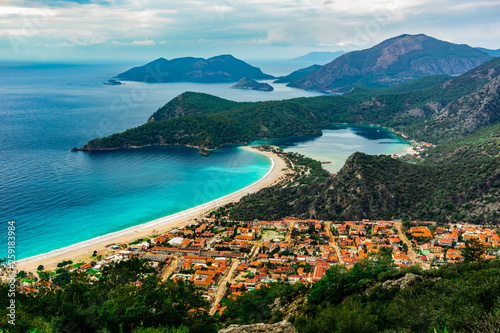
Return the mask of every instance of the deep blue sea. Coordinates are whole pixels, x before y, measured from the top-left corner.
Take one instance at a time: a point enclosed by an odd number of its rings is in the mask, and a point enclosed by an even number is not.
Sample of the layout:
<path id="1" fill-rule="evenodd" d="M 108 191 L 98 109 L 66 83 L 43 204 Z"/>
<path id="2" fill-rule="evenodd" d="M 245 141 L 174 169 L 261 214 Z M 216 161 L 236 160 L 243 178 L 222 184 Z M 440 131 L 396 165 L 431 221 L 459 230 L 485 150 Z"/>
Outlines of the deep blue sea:
<path id="1" fill-rule="evenodd" d="M 120 86 L 108 86 L 103 83 L 117 74 L 143 62 L 74 65 L 70 64 L 48 64 L 0 63 L 0 259 L 7 254 L 7 227 L 10 220 L 16 221 L 16 258 L 20 259 L 42 253 L 145 222 L 202 204 L 240 189 L 260 179 L 270 168 L 270 160 L 260 155 L 244 151 L 236 147 L 221 148 L 207 158 L 199 155 L 197 150 L 183 147 L 159 147 L 98 153 L 70 152 L 72 147 L 80 147 L 93 138 L 102 137 L 143 124 L 151 114 L 174 97 L 186 91 L 199 91 L 238 101 L 276 100 L 320 94 L 273 84 L 274 92 L 265 92 L 229 89 L 232 84 L 211 84 L 177 83 L 151 84 L 128 82 Z M 278 143 L 290 149 L 321 160 L 332 160 L 326 154 L 338 154 L 336 164 L 341 166 L 351 152 L 388 153 L 402 148 L 401 142 L 387 132 L 374 128 L 338 127 L 327 131 L 323 137 L 286 139 Z M 278 75 L 286 74 L 296 69 L 292 63 L 277 62 L 277 72 L 272 72 L 273 64 L 263 61 L 267 73 Z"/>
<path id="2" fill-rule="evenodd" d="M 231 84 L 206 84 L 184 83 L 150 84 L 127 82 L 119 87 L 101 84 L 115 75 L 141 63 L 97 64 L 80 65 L 64 64 L 50 64 L 2 63 L 0 70 L 0 259 L 7 254 L 7 221 L 16 220 L 16 258 L 21 259 L 145 222 L 201 204 L 238 190 L 260 179 L 271 168 L 268 158 L 233 147 L 219 149 L 208 158 L 200 156 L 197 150 L 183 147 L 163 147 L 98 153 L 68 152 L 73 147 L 80 147 L 91 139 L 104 136 L 143 124 L 154 111 L 184 91 L 200 91 L 239 101 L 254 101 L 319 95 L 276 84 L 274 93 L 230 89 Z"/>

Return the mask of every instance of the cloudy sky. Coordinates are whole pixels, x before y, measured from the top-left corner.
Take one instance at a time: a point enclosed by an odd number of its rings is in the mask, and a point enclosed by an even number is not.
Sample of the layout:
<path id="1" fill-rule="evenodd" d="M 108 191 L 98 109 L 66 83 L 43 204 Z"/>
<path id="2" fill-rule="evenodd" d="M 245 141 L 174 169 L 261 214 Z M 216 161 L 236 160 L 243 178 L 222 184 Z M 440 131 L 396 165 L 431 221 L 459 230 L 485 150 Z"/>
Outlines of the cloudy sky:
<path id="1" fill-rule="evenodd" d="M 355 50 L 370 47 L 388 38 L 405 33 L 415 34 L 422 33 L 447 41 L 495 49 L 500 48 L 500 0 L 315 0 L 185 0 L 181 1 L 157 0 L 84 0 L 64 1 L 0 0 L 0 58 L 21 60 L 44 59 L 150 59 L 161 56 L 168 58 L 183 56 L 201 56 L 205 57 L 228 53 L 244 59 L 267 58 L 291 58 L 313 51 Z"/>

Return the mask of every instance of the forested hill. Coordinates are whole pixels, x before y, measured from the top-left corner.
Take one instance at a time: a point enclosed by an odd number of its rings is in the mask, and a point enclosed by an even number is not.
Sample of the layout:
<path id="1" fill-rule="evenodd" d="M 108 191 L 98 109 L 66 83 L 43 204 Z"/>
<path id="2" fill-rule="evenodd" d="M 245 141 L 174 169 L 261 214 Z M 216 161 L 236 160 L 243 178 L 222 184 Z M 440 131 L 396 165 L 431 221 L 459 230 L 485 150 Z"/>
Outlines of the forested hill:
<path id="1" fill-rule="evenodd" d="M 456 78 L 441 76 L 424 78 L 398 86 L 384 89 L 371 89 L 359 88 L 348 94 L 341 96 L 325 96 L 253 103 L 238 103 L 199 93 L 185 93 L 174 99 L 154 114 L 148 123 L 120 134 L 115 134 L 105 138 L 90 141 L 82 150 L 102 150 L 168 144 L 186 145 L 211 149 L 230 143 L 245 143 L 261 138 L 281 137 L 301 135 L 320 135 L 322 129 L 336 123 L 369 123 L 391 128 L 406 135 L 410 138 L 433 143 L 437 143 L 463 136 L 500 121 L 500 58 L 496 58 Z"/>
<path id="2" fill-rule="evenodd" d="M 372 156 L 360 153 L 353 154 L 336 176 L 325 177 L 318 162 L 292 155 L 288 157 L 296 163 L 304 165 L 311 170 L 310 174 L 298 176 L 293 182 L 285 186 L 278 186 L 264 189 L 257 193 L 246 196 L 231 211 L 231 217 L 244 220 L 259 218 L 272 220 L 288 214 L 308 218 L 347 220 L 376 219 L 390 219 L 395 218 L 428 220 L 444 222 L 500 223 L 500 204 L 498 200 L 500 196 L 500 123 L 463 138 L 450 141 L 428 150 L 428 155 L 422 160 L 414 160 L 394 159 L 388 156 Z"/>

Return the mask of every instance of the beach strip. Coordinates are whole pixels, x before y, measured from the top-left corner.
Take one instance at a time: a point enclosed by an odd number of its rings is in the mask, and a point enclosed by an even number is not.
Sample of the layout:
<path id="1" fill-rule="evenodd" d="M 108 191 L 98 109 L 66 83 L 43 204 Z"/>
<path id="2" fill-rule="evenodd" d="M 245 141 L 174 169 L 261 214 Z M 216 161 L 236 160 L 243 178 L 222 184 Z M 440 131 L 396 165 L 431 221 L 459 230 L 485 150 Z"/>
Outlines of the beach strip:
<path id="1" fill-rule="evenodd" d="M 19 260 L 16 263 L 18 271 L 24 270 L 30 272 L 36 272 L 37 267 L 41 265 L 50 270 L 55 269 L 58 263 L 67 260 L 71 260 L 76 263 L 79 259 L 88 261 L 89 256 L 95 251 L 103 250 L 108 245 L 113 243 L 118 244 L 129 243 L 138 239 L 151 236 L 155 232 L 160 233 L 192 223 L 195 218 L 203 217 L 207 213 L 217 208 L 232 202 L 237 202 L 247 194 L 256 192 L 263 188 L 271 186 L 280 180 L 284 175 L 284 171 L 286 164 L 282 158 L 270 152 L 257 150 L 250 147 L 239 147 L 242 149 L 252 152 L 263 154 L 270 158 L 272 162 L 271 168 L 262 178 L 240 190 L 198 206 L 167 216 L 152 221 L 115 232 L 100 236 L 65 247 L 42 254 Z"/>

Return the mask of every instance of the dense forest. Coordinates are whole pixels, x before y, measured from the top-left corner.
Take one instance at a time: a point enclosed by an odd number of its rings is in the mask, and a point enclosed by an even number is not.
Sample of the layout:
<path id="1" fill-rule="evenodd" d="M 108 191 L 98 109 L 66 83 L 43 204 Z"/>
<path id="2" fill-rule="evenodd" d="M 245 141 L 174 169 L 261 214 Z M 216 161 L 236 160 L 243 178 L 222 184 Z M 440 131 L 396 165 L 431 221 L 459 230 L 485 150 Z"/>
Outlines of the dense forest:
<path id="1" fill-rule="evenodd" d="M 474 223 L 498 224 L 500 220 L 500 208 L 498 200 L 500 194 L 500 123 L 460 139 L 456 139 L 427 150 L 423 157 L 419 159 L 393 158 L 389 156 L 372 156 L 361 153 L 356 153 L 349 157 L 344 166 L 336 176 L 326 176 L 319 163 L 295 154 L 285 156 L 297 166 L 304 165 L 311 172 L 303 175 L 299 174 L 287 184 L 264 189 L 259 192 L 244 197 L 239 204 L 232 207 L 231 216 L 236 219 L 247 220 L 256 218 L 265 219 L 277 219 L 288 215 L 329 220 L 348 220 L 368 218 L 375 219 L 390 219 L 394 218 L 428 220 L 443 222 L 455 222 L 464 221 Z"/>
<path id="2" fill-rule="evenodd" d="M 446 76 L 427 77 L 398 86 L 384 89 L 374 89 L 358 88 L 347 94 L 340 96 L 324 96 L 286 100 L 249 103 L 238 103 L 199 93 L 184 93 L 171 101 L 157 111 L 146 124 L 105 138 L 92 140 L 81 149 L 86 150 L 102 150 L 152 145 L 173 144 L 187 145 L 211 149 L 232 143 L 245 143 L 262 138 L 277 138 L 302 135 L 321 135 L 321 130 L 338 123 L 375 124 L 394 129 L 412 139 L 435 143 L 441 143 L 453 138 L 461 137 L 500 121 L 499 105 L 500 77 L 500 58 L 496 58 L 454 79 Z"/>

